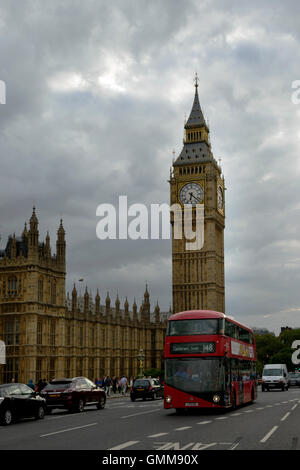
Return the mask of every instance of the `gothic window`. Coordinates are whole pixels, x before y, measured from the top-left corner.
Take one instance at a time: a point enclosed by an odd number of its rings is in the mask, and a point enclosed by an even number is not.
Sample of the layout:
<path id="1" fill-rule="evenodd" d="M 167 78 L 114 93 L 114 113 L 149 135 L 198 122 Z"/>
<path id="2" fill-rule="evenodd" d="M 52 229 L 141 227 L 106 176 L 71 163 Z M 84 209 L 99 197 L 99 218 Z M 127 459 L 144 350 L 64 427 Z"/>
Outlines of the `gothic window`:
<path id="1" fill-rule="evenodd" d="M 42 377 L 42 360 L 41 358 L 37 358 L 36 361 L 36 381 L 40 380 Z"/>
<path id="2" fill-rule="evenodd" d="M 4 383 L 11 383 L 13 377 L 17 383 L 18 381 L 19 363 L 18 359 L 12 359 L 10 358 L 6 360 L 6 364 L 4 366 Z"/>
<path id="3" fill-rule="evenodd" d="M 51 320 L 50 327 L 50 344 L 51 346 L 55 346 L 55 342 L 56 328 L 55 320 Z"/>
<path id="4" fill-rule="evenodd" d="M 8 295 L 11 296 L 16 296 L 18 291 L 18 285 L 16 277 L 13 277 L 8 279 Z"/>
<path id="5" fill-rule="evenodd" d="M 51 284 L 51 304 L 56 304 L 56 283 L 54 280 Z"/>
<path id="6" fill-rule="evenodd" d="M 51 356 L 49 363 L 49 379 L 52 380 L 54 379 L 56 374 L 55 375 L 55 371 L 56 359 L 52 357 Z"/>
<path id="7" fill-rule="evenodd" d="M 82 346 L 83 346 L 83 327 L 81 324 L 80 328 L 79 341 L 79 345 Z"/>
<path id="8" fill-rule="evenodd" d="M 11 318 L 13 319 L 5 320 L 4 327 L 4 341 L 6 345 L 19 345 L 20 325 L 20 320 L 17 318 Z"/>
<path id="9" fill-rule="evenodd" d="M 93 326 L 91 329 L 91 346 L 94 347 L 95 345 L 95 330 Z"/>
<path id="10" fill-rule="evenodd" d="M 67 358 L 66 360 L 66 364 L 65 373 L 66 377 L 70 377 L 71 373 L 70 375 L 70 367 L 71 363 L 70 358 Z"/>
<path id="11" fill-rule="evenodd" d="M 78 358 L 77 361 L 77 374 L 75 375 L 79 376 L 82 376 L 83 374 L 83 360 L 82 358 Z"/>
<path id="12" fill-rule="evenodd" d="M 92 380 L 94 380 L 94 358 L 89 358 L 89 368 L 88 377 Z"/>
<path id="13" fill-rule="evenodd" d="M 42 321 L 40 320 L 38 320 L 37 325 L 37 345 L 42 345 Z"/>
<path id="14" fill-rule="evenodd" d="M 71 326 L 69 325 L 67 326 L 66 341 L 66 345 L 69 346 L 71 345 Z"/>
<path id="15" fill-rule="evenodd" d="M 38 281 L 38 301 L 41 302 L 43 301 L 43 281 L 44 280 L 40 279 Z"/>

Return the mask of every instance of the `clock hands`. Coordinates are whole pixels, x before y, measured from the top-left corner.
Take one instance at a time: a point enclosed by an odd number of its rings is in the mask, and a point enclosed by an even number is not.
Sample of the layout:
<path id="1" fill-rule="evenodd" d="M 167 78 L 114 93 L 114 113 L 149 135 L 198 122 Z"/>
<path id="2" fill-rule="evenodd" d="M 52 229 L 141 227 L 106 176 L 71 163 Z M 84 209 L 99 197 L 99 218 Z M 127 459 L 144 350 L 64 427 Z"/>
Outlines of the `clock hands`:
<path id="1" fill-rule="evenodd" d="M 191 192 L 189 193 L 190 197 L 190 201 L 191 200 L 193 196 L 195 198 L 193 199 L 197 199 L 195 200 L 201 203 L 202 201 Z"/>

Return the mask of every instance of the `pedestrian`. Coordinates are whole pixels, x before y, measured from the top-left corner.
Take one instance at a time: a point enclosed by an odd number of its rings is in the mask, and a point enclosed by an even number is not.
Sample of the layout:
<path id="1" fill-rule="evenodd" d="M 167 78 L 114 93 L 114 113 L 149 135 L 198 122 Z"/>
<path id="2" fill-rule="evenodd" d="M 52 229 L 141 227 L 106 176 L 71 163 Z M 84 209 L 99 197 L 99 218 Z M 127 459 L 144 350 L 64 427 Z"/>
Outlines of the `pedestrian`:
<path id="1" fill-rule="evenodd" d="M 101 388 L 102 386 L 102 380 L 103 379 L 100 378 L 96 379 L 96 383 L 97 387 Z"/>
<path id="2" fill-rule="evenodd" d="M 29 387 L 34 391 L 35 391 L 35 386 L 32 379 L 30 379 L 27 385 Z"/>
<path id="3" fill-rule="evenodd" d="M 121 385 L 122 395 L 126 395 L 125 394 L 127 390 L 127 386 L 128 382 L 126 377 L 124 376 L 123 375 L 120 381 Z"/>
<path id="4" fill-rule="evenodd" d="M 15 383 L 15 378 L 12 378 L 11 381 L 11 383 Z"/>
<path id="5" fill-rule="evenodd" d="M 105 384 L 104 382 L 106 394 L 108 397 L 110 394 L 111 379 L 108 375 L 105 380 Z"/>
<path id="6" fill-rule="evenodd" d="M 114 394 L 116 394 L 117 390 L 117 385 L 118 383 L 117 378 L 118 377 L 114 376 L 112 382 L 112 389 Z"/>
<path id="7" fill-rule="evenodd" d="M 133 385 L 134 381 L 133 377 L 130 377 L 129 386 L 130 390 L 132 390 Z"/>
<path id="8" fill-rule="evenodd" d="M 118 389 L 119 395 L 121 393 L 122 385 L 121 386 L 121 381 L 120 376 L 117 380 L 118 385 Z"/>

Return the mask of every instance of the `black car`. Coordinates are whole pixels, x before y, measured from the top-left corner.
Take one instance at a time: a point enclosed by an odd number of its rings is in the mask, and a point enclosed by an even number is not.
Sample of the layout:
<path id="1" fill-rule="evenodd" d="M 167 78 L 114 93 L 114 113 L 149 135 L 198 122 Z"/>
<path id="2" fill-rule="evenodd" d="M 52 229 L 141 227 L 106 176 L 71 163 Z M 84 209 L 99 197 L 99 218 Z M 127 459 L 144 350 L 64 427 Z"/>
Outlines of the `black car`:
<path id="1" fill-rule="evenodd" d="M 93 405 L 97 407 L 97 409 L 102 409 L 105 407 L 106 399 L 106 394 L 104 390 L 98 387 L 91 381 L 87 378 L 83 377 L 71 378 L 55 379 L 49 382 L 47 386 L 40 392 L 42 397 L 46 399 L 47 413 L 51 413 L 52 410 L 56 408 L 63 408 L 72 411 L 82 412 L 85 406 Z"/>
<path id="2" fill-rule="evenodd" d="M 163 398 L 164 394 L 164 387 L 158 379 L 148 378 L 143 378 L 139 379 L 136 379 L 134 382 L 130 392 L 130 397 L 133 402 L 135 399 L 140 398 L 144 400 L 147 398 L 154 400 L 156 398 Z"/>
<path id="3" fill-rule="evenodd" d="M 33 417 L 37 419 L 43 419 L 45 415 L 46 404 L 45 400 L 25 384 L 17 383 L 7 384 L 0 385 L 0 420 L 1 424 L 8 425 L 12 423 L 15 420 L 22 418 L 26 418 Z"/>

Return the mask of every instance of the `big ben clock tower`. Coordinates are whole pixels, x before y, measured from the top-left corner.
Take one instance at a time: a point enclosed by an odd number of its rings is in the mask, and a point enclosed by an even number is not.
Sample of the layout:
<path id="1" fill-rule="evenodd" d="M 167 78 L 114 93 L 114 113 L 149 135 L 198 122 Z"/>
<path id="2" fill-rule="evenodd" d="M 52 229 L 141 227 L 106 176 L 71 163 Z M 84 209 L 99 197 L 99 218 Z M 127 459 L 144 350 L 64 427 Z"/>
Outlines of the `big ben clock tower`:
<path id="1" fill-rule="evenodd" d="M 188 245 L 184 236 L 180 239 L 174 235 L 174 213 L 171 211 L 172 237 L 172 269 L 173 313 L 195 309 L 213 310 L 225 312 L 224 265 L 224 235 L 225 221 L 224 178 L 221 174 L 221 169 L 213 156 L 209 136 L 209 128 L 204 118 L 201 108 L 198 95 L 198 79 L 196 73 L 195 82 L 195 97 L 190 115 L 184 126 L 185 132 L 183 148 L 177 159 L 172 164 L 170 180 L 170 195 L 171 205 L 176 204 L 182 212 L 182 221 L 185 204 L 192 212 L 192 223 L 195 228 L 197 220 L 196 204 L 201 204 L 204 210 L 204 242 L 202 248 L 194 250 L 187 249 Z"/>

